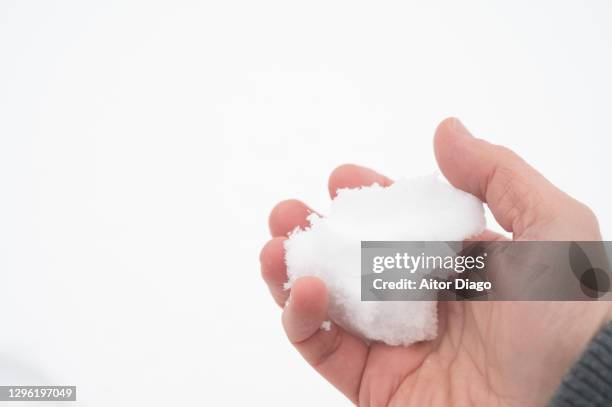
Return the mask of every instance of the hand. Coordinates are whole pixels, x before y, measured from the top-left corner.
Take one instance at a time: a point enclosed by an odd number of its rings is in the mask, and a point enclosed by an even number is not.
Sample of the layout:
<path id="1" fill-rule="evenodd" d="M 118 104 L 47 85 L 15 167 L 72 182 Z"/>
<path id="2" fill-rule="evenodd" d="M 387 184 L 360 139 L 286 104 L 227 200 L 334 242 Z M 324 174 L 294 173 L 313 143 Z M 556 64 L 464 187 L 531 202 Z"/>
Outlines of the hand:
<path id="1" fill-rule="evenodd" d="M 393 347 L 380 343 L 367 344 L 333 323 L 330 331 L 320 330 L 321 323 L 327 319 L 328 298 L 325 285 L 318 278 L 308 277 L 297 280 L 289 293 L 282 288 L 287 279 L 284 261 L 283 241 L 292 229 L 309 225 L 305 218 L 312 210 L 298 200 L 280 202 L 270 215 L 270 227 L 273 237 L 261 251 L 262 275 L 277 303 L 284 307 L 282 321 L 289 340 L 315 369 L 353 402 L 361 406 L 532 406 L 546 405 L 566 371 L 600 327 L 609 319 L 610 307 L 606 302 L 439 302 L 439 331 L 437 340 L 402 347 Z M 435 155 L 441 170 L 452 185 L 476 196 L 488 205 L 499 224 L 517 240 L 601 240 L 597 220 L 588 208 L 559 190 L 510 150 L 472 137 L 457 119 L 447 119 L 440 124 L 435 135 Z M 339 188 L 365 186 L 375 182 L 388 186 L 391 180 L 369 169 L 346 164 L 335 170 L 328 181 L 332 198 Z M 478 240 L 497 240 L 506 238 L 486 230 Z"/>

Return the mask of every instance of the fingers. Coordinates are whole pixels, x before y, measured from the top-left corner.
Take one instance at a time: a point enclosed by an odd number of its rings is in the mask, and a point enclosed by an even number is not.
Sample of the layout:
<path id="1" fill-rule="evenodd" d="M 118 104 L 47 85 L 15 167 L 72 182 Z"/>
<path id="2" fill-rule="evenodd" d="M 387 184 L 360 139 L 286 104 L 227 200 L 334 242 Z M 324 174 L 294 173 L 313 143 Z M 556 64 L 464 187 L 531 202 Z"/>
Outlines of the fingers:
<path id="1" fill-rule="evenodd" d="M 473 137 L 457 119 L 451 118 L 443 121 L 437 128 L 434 141 L 435 155 L 441 170 L 450 183 L 456 187 L 472 194 L 487 203 L 496 219 L 503 228 L 516 234 L 520 234 L 528 227 L 544 217 L 550 217 L 555 200 L 560 198 L 561 192 L 533 168 L 510 150 Z"/>
<path id="2" fill-rule="evenodd" d="M 337 190 L 343 188 L 353 188 L 372 185 L 372 184 L 377 183 L 383 186 L 387 186 L 391 185 L 393 181 L 385 176 L 378 173 L 368 168 L 351 164 L 346 164 L 338 167 L 333 171 L 329 178 L 328 187 L 330 196 L 333 198 L 337 195 Z"/>
<path id="3" fill-rule="evenodd" d="M 297 227 L 303 228 L 310 225 L 306 218 L 313 212 L 313 211 L 303 203 L 297 200 L 291 199 L 293 200 L 286 200 L 281 202 L 274 207 L 269 218 L 269 225 L 270 231 L 273 237 L 286 236 Z"/>
<path id="4" fill-rule="evenodd" d="M 283 323 L 288 337 L 291 342 L 297 344 L 301 343 L 310 338 L 314 333 L 318 331 L 322 323 L 327 317 L 328 300 L 326 287 L 322 281 L 315 277 L 304 277 L 295 281 L 292 288 L 291 296 L 283 314 Z"/>
<path id="5" fill-rule="evenodd" d="M 326 288 L 319 279 L 312 277 L 299 278 L 292 286 L 291 290 L 284 290 L 284 284 L 287 280 L 286 267 L 284 256 L 284 243 L 287 234 L 297 227 L 305 227 L 309 224 L 306 218 L 313 211 L 300 201 L 290 200 L 279 203 L 272 211 L 269 221 L 271 233 L 274 237 L 263 248 L 260 255 L 262 277 L 265 281 L 274 299 L 280 306 L 284 306 L 283 317 L 283 324 L 289 339 L 308 362 L 331 383 L 356 403 L 358 398 L 359 385 L 368 354 L 368 349 L 364 342 L 331 323 L 329 331 L 321 328 L 323 321 L 328 320 L 327 310 L 328 300 Z"/>
<path id="6" fill-rule="evenodd" d="M 280 307 L 284 306 L 289 294 L 288 290 L 284 290 L 284 284 L 287 280 L 286 266 L 284 256 L 284 243 L 287 235 L 297 227 L 303 228 L 309 225 L 307 218 L 313 211 L 303 203 L 297 200 L 287 200 L 281 202 L 274 207 L 269 218 L 269 224 L 271 233 L 273 237 L 263 248 L 260 254 L 261 272 L 262 277 L 266 283 L 274 299 Z"/>
<path id="7" fill-rule="evenodd" d="M 325 378 L 354 402 L 357 403 L 360 383 L 368 355 L 368 348 L 364 342 L 332 323 L 329 330 L 321 329 L 322 323 L 328 319 L 328 298 L 326 288 L 322 281 L 314 277 L 305 277 L 299 279 L 293 284 L 289 300 L 284 309 L 282 319 L 284 328 L 289 339 L 306 360 Z"/>
<path id="8" fill-rule="evenodd" d="M 287 280 L 286 266 L 284 258 L 284 245 L 285 237 L 276 237 L 267 242 L 260 253 L 261 273 L 262 277 L 267 285 L 272 296 L 276 303 L 282 307 L 286 302 L 289 295 L 289 291 L 284 289 L 284 284 Z"/>

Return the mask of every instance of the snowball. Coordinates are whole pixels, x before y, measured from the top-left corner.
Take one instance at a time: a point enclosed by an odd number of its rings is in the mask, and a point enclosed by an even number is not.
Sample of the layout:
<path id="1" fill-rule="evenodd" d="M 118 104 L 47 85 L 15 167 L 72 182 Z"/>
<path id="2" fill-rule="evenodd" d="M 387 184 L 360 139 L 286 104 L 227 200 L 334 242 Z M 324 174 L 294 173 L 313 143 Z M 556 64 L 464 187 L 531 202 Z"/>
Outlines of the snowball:
<path id="1" fill-rule="evenodd" d="M 330 331 L 331 329 L 331 322 L 332 321 L 326 320 L 322 322 L 320 329 L 326 331 Z"/>
<path id="2" fill-rule="evenodd" d="M 332 201 L 329 216 L 321 217 L 313 213 L 308 218 L 311 225 L 304 230 L 296 229 L 285 242 L 288 281 L 285 286 L 289 288 L 296 279 L 306 276 L 317 276 L 327 285 L 330 302 L 329 315 L 332 320 L 344 328 L 369 340 L 385 342 L 390 345 L 408 345 L 418 341 L 434 339 L 437 334 L 437 301 L 361 301 L 360 242 L 369 240 L 406 241 L 444 241 L 463 240 L 484 230 L 485 222 L 482 203 L 472 195 L 454 188 L 434 175 L 411 179 L 402 179 L 387 187 L 382 187 L 377 184 L 368 187 L 339 190 L 336 198 Z"/>

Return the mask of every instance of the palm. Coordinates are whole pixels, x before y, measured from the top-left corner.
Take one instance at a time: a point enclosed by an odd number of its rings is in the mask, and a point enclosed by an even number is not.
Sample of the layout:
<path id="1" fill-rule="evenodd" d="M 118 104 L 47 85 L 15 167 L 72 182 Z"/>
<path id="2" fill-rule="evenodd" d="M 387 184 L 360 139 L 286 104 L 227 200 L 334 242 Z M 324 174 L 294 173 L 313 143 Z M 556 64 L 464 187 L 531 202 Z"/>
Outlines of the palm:
<path id="1" fill-rule="evenodd" d="M 577 321 L 567 313 L 588 314 L 595 320 L 601 318 L 600 305 L 593 303 L 573 304 L 569 307 L 559 303 L 520 303 L 498 302 L 484 303 L 448 302 L 439 304 L 440 330 L 437 340 L 405 348 L 376 344 L 371 346 L 359 391 L 360 404 L 371 405 L 408 406 L 439 405 L 444 406 L 463 405 L 513 406 L 544 405 L 558 384 L 561 375 L 572 359 L 572 355 L 563 353 L 561 349 L 575 348 L 576 342 L 585 343 L 592 334 L 589 320 L 579 324 L 548 323 L 556 320 Z"/>
<path id="2" fill-rule="evenodd" d="M 360 390 L 360 399 L 371 405 L 407 406 L 440 405 L 446 406 L 459 405 L 530 405 L 524 401 L 531 397 L 523 391 L 511 392 L 512 387 L 521 388 L 515 381 L 519 372 L 512 366 L 513 361 L 506 356 L 523 354 L 522 342 L 508 343 L 502 339 L 510 333 L 504 325 L 496 326 L 497 314 L 505 312 L 503 305 L 488 303 L 471 303 L 450 302 L 439 305 L 440 329 L 439 336 L 435 341 L 418 344 L 407 348 L 394 347 L 378 344 L 371 346 L 369 359 L 376 360 L 375 364 L 366 364 Z M 391 363 L 402 367 L 403 371 L 394 371 L 387 368 Z M 380 388 L 380 382 L 396 383 L 393 387 Z"/>

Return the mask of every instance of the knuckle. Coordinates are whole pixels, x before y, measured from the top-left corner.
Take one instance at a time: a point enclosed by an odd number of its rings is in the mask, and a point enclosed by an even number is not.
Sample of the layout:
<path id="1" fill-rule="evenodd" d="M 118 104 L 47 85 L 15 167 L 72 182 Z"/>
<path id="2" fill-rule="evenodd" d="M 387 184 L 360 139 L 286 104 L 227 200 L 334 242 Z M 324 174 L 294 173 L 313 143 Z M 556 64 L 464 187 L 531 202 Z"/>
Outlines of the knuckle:
<path id="1" fill-rule="evenodd" d="M 319 367 L 329 360 L 331 356 L 335 354 L 338 349 L 340 348 L 343 341 L 343 332 L 339 329 L 333 329 L 332 335 L 325 339 L 320 342 L 316 347 L 316 351 L 312 355 L 309 362 L 314 368 Z"/>
<path id="2" fill-rule="evenodd" d="M 597 217 L 594 211 L 587 205 L 579 201 L 576 201 L 577 209 L 577 213 L 579 213 L 583 223 L 589 226 L 594 226 L 599 227 Z"/>

